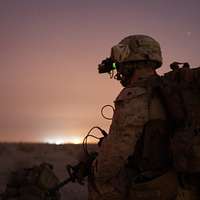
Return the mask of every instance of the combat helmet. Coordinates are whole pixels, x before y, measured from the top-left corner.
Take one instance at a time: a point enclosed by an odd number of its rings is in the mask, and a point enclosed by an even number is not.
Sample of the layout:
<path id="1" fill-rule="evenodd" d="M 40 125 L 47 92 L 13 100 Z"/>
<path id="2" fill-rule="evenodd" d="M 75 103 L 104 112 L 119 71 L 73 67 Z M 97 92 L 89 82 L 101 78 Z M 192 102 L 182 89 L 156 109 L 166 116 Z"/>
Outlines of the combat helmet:
<path id="1" fill-rule="evenodd" d="M 120 63 L 148 61 L 153 62 L 154 64 L 155 69 L 159 68 L 162 64 L 162 57 L 160 45 L 157 41 L 150 37 L 145 35 L 132 35 L 127 37 L 122 40 L 116 45 L 112 47 L 111 52 L 111 59 L 115 61 L 116 62 Z"/>

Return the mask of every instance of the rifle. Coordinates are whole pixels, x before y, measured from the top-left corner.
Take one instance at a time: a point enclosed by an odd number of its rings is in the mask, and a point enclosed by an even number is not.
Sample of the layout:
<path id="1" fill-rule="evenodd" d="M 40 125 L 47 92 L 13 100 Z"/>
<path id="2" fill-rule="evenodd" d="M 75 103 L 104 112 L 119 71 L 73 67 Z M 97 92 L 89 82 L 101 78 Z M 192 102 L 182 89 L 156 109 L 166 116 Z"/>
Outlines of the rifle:
<path id="1" fill-rule="evenodd" d="M 98 154 L 97 152 L 93 152 L 89 153 L 85 161 L 81 161 L 77 164 L 73 166 L 71 165 L 67 165 L 66 167 L 69 177 L 65 179 L 56 185 L 52 188 L 50 188 L 47 192 L 48 196 L 50 196 L 54 194 L 58 191 L 63 187 L 69 183 L 72 182 L 76 182 L 80 184 L 80 185 L 84 185 L 84 180 L 87 176 L 91 175 L 92 171 L 92 162 L 94 161 Z"/>
<path id="2" fill-rule="evenodd" d="M 94 127 L 92 128 L 91 128 L 87 135 L 85 137 L 83 141 L 83 149 L 86 156 L 85 160 L 81 161 L 77 164 L 75 166 L 69 165 L 66 166 L 66 167 L 69 177 L 65 179 L 61 182 L 52 188 L 51 188 L 47 191 L 47 195 L 49 196 L 53 195 L 63 187 L 69 183 L 72 182 L 76 182 L 80 184 L 80 185 L 84 185 L 84 180 L 86 176 L 92 175 L 92 164 L 98 155 L 98 154 L 96 151 L 88 152 L 87 145 L 87 139 L 88 137 L 92 137 L 97 139 L 99 140 L 98 145 L 100 147 L 103 141 L 107 136 L 108 135 L 104 130 L 99 127 Z M 99 138 L 91 134 L 91 132 L 95 129 L 98 129 L 102 134 L 104 136 Z"/>

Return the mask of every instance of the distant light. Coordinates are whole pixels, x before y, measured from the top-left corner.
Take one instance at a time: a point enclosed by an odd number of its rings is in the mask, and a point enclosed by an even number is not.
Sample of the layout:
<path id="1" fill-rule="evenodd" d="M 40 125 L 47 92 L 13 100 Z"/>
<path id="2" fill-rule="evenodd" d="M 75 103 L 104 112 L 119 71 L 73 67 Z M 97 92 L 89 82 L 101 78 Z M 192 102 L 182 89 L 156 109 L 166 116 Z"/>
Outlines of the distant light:
<path id="1" fill-rule="evenodd" d="M 74 144 L 78 144 L 82 143 L 82 138 L 77 136 L 69 136 L 71 137 L 59 138 L 49 138 L 45 139 L 45 142 L 49 144 L 53 144 L 60 145 L 68 143 Z"/>
<path id="2" fill-rule="evenodd" d="M 65 143 L 65 141 L 61 139 L 57 139 L 56 138 L 52 139 L 48 139 L 45 141 L 49 144 L 53 144 L 60 145 Z"/>

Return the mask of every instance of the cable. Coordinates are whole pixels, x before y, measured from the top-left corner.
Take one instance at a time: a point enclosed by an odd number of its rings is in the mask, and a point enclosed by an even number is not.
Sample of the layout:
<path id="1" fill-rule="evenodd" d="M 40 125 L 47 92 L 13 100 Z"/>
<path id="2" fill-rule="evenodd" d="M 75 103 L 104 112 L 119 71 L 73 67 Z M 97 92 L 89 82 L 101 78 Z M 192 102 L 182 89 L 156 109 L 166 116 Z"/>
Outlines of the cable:
<path id="1" fill-rule="evenodd" d="M 101 143 L 103 137 L 97 137 L 94 135 L 90 133 L 95 129 L 98 129 L 102 134 L 105 138 L 107 135 L 106 131 L 105 131 L 99 127 L 97 126 L 95 126 L 93 127 L 89 130 L 87 134 L 84 138 L 82 143 L 84 152 L 88 155 L 89 155 L 87 144 L 88 142 L 88 137 L 90 137 L 94 138 L 98 140 L 100 140 Z M 115 110 L 113 106 L 111 105 L 104 105 L 101 110 L 101 114 L 103 118 L 108 120 L 112 120 L 112 118 L 106 117 L 104 114 L 104 109 L 107 107 L 111 107 L 113 111 L 113 114 Z"/>
<path id="2" fill-rule="evenodd" d="M 87 147 L 88 137 L 91 137 L 96 139 L 99 140 L 102 138 L 100 137 L 98 137 L 90 133 L 95 129 L 98 129 L 102 134 L 105 138 L 107 135 L 106 131 L 105 131 L 99 127 L 97 126 L 94 127 L 92 127 L 88 132 L 86 136 L 84 137 L 82 145 L 83 145 L 83 149 L 86 154 L 89 155 L 88 148 Z"/>
<path id="3" fill-rule="evenodd" d="M 86 136 L 84 137 L 83 142 L 83 149 L 84 151 L 88 156 L 89 152 L 88 154 L 87 142 L 87 138 L 91 136 L 92 137 L 96 139 L 101 139 L 95 136 L 90 134 L 94 129 L 97 129 L 101 131 L 102 133 L 102 129 L 100 127 L 96 126 L 95 126 L 91 128 L 88 132 Z"/>
<path id="4" fill-rule="evenodd" d="M 106 117 L 104 114 L 104 109 L 107 107 L 111 107 L 113 111 L 113 114 L 115 110 L 113 106 L 108 104 L 106 105 L 104 105 L 101 110 L 101 114 L 103 118 L 108 120 L 112 120 L 112 118 Z"/>

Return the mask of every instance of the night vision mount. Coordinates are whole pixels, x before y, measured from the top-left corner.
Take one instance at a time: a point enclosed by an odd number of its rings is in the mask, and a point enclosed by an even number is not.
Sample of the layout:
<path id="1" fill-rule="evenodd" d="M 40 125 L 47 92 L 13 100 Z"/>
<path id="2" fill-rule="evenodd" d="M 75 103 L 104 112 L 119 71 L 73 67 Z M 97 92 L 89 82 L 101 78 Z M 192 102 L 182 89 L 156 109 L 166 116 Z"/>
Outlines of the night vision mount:
<path id="1" fill-rule="evenodd" d="M 118 68 L 119 64 L 118 62 L 113 61 L 113 59 L 109 58 L 104 59 L 101 63 L 101 64 L 98 65 L 98 72 L 101 73 L 109 73 L 109 74 L 114 70 Z"/>

